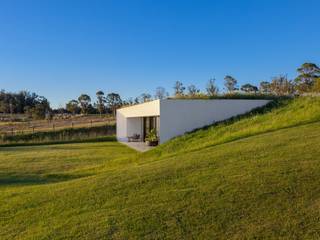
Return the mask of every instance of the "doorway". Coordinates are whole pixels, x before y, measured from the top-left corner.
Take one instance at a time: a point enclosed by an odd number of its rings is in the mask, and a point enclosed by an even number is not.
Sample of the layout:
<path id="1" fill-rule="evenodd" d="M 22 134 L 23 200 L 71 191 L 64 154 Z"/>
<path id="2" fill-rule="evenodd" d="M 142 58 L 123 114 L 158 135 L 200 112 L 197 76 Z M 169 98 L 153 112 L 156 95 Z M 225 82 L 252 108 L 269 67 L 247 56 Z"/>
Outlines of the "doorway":
<path id="1" fill-rule="evenodd" d="M 158 134 L 158 129 L 157 118 L 159 117 L 155 116 L 151 116 L 153 117 L 143 117 L 143 141 L 145 141 L 145 139 L 148 133 L 153 129 L 155 129 Z"/>

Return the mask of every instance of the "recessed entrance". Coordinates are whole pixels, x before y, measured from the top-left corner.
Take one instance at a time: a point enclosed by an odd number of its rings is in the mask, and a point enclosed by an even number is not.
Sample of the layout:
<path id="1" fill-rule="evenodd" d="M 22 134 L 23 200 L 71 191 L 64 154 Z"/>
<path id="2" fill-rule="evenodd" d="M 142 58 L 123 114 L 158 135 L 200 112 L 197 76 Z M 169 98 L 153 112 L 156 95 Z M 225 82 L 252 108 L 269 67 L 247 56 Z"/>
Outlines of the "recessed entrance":
<path id="1" fill-rule="evenodd" d="M 159 126 L 158 121 L 159 117 L 155 116 L 151 116 L 153 117 L 143 117 L 143 141 L 145 141 L 145 139 L 148 133 L 153 129 L 155 129 L 158 135 Z"/>

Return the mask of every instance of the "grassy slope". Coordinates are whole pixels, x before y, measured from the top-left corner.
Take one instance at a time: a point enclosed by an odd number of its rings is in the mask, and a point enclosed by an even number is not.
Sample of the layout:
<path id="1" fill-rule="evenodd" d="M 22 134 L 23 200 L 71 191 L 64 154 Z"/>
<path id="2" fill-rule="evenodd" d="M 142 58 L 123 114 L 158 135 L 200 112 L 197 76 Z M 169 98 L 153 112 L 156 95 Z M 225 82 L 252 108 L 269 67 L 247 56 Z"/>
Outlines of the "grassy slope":
<path id="1" fill-rule="evenodd" d="M 160 155 L 176 153 L 180 154 L 181 151 L 192 151 L 211 146 L 263 133 L 284 128 L 291 127 L 303 124 L 315 122 L 320 120 L 320 98 L 302 98 L 298 99 L 281 101 L 278 108 L 272 108 L 272 111 L 265 114 L 259 114 L 245 117 L 240 121 L 236 121 L 233 123 L 224 123 L 188 134 L 184 135 L 164 144 L 154 152 L 158 152 Z"/>
<path id="2" fill-rule="evenodd" d="M 11 239 L 15 238 L 28 239 L 79 239 L 168 238 L 172 239 L 199 238 L 238 239 L 251 238 L 282 238 L 295 239 L 320 237 L 319 211 L 320 197 L 320 127 L 319 116 L 320 101 L 315 99 L 303 99 L 265 115 L 243 120 L 223 127 L 201 131 L 176 139 L 149 153 L 139 154 L 117 143 L 98 143 L 16 148 L 5 148 L 0 150 L 0 239 Z M 185 145 L 186 138 L 193 144 Z M 282 124 L 286 119 L 286 125 Z"/>

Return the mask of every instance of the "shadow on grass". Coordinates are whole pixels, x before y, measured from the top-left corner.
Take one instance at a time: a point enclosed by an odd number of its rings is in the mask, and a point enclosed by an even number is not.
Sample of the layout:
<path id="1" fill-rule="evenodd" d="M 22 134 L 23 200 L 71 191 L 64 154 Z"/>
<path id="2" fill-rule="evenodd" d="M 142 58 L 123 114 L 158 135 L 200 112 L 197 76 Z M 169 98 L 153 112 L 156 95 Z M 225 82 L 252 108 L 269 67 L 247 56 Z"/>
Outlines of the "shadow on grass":
<path id="1" fill-rule="evenodd" d="M 84 146 L 80 144 L 86 144 L 85 148 L 86 150 L 93 149 L 95 150 L 113 148 L 117 151 L 123 149 L 123 145 L 120 144 L 116 141 L 99 141 L 95 142 L 92 141 L 88 142 L 69 142 L 57 144 L 50 143 L 42 144 L 32 144 L 10 145 L 8 146 L 0 145 L 0 152 L 12 152 L 16 153 L 21 152 L 29 152 L 37 150 L 37 151 L 58 150 L 69 150 L 67 151 L 76 150 L 83 150 Z M 102 143 L 101 145 L 98 145 L 94 143 Z M 94 145 L 89 145 L 91 143 Z M 78 144 L 76 145 L 71 145 L 73 144 Z"/>
<path id="2" fill-rule="evenodd" d="M 62 174 L 58 174 L 38 175 L 32 174 L 28 175 L 24 175 L 8 174 L 0 173 L 0 187 L 9 186 L 14 186 L 19 185 L 17 186 L 34 185 L 45 184 L 62 182 L 77 179 L 84 177 L 91 176 L 88 174 L 79 175 Z"/>

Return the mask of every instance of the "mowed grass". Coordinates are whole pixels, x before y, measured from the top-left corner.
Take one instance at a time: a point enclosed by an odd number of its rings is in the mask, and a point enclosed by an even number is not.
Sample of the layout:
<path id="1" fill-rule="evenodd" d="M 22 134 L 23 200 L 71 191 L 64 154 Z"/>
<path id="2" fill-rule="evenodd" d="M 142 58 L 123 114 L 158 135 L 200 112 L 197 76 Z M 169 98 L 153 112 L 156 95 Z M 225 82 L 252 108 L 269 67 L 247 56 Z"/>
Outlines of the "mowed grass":
<path id="1" fill-rule="evenodd" d="M 179 154 L 160 154 L 157 149 L 143 154 L 139 154 L 118 143 L 109 142 L 59 145 L 32 147 L 0 148 L 0 239 L 280 239 L 320 239 L 320 122 L 315 119 L 302 118 L 293 112 L 291 118 L 299 118 L 304 120 L 294 124 L 251 135 L 229 141 L 224 139 L 218 144 L 205 145 L 209 138 L 198 137 L 199 148 L 179 149 L 182 144 L 175 146 Z M 298 100 L 282 107 L 283 111 L 302 103 Z M 27 179 L 30 175 L 40 181 L 14 181 L 14 179 Z M 305 116 L 316 106 L 304 107 Z M 228 125 L 239 124 L 248 118 Z M 279 111 L 278 116 L 282 114 L 280 108 L 273 111 Z M 209 129 L 208 134 L 212 134 L 213 129 Z"/>
<path id="2" fill-rule="evenodd" d="M 125 148 L 117 142 L 112 142 L 104 143 L 100 143 L 53 145 L 26 147 L 2 147 L 0 150 L 0 188 L 6 187 L 10 187 L 18 185 L 27 185 L 31 184 L 47 183 L 66 180 L 94 174 L 98 171 L 101 166 L 110 164 L 114 160 L 136 154 L 136 152 L 128 148 Z"/>

